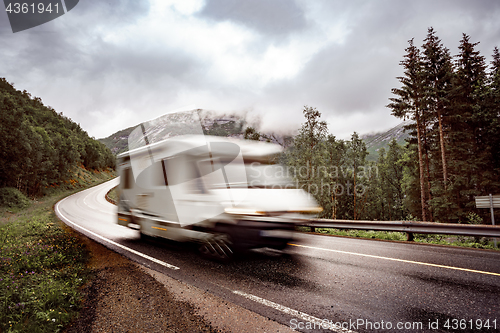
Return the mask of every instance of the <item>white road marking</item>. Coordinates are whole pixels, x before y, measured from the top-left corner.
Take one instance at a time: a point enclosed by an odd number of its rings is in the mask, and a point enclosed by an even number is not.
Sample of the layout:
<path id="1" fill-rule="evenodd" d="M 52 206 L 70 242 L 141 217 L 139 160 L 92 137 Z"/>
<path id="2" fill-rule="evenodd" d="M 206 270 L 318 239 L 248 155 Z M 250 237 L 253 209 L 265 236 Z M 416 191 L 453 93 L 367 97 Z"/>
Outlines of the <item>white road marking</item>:
<path id="1" fill-rule="evenodd" d="M 179 267 L 172 265 L 160 260 L 137 251 L 128 247 L 122 245 L 95 233 L 73 222 L 63 215 L 58 206 L 69 197 L 67 197 L 57 203 L 55 207 L 56 214 L 62 219 L 66 222 L 70 224 L 74 227 L 82 230 L 108 243 L 118 247 L 129 252 L 144 258 L 148 260 L 163 266 L 171 269 L 176 270 L 180 269 Z"/>
<path id="2" fill-rule="evenodd" d="M 100 212 L 108 215 L 113 215 L 111 216 L 117 215 L 109 212 L 110 211 L 106 211 L 99 209 L 93 209 L 96 210 Z M 90 207 L 88 203 L 87 202 L 87 198 L 92 195 L 92 192 L 89 193 L 89 194 L 84 197 L 83 202 L 85 205 Z"/>
<path id="3" fill-rule="evenodd" d="M 436 267 L 449 269 L 476 273 L 489 275 L 500 276 L 500 273 L 498 273 L 476 270 L 463 268 L 443 265 L 421 262 L 401 259 L 371 255 L 345 251 L 329 249 L 315 247 L 303 245 L 289 243 L 289 245 L 293 246 L 306 248 L 320 250 L 345 254 L 349 254 L 354 255 L 387 260 L 407 263 L 416 264 L 427 266 Z"/>
<path id="4" fill-rule="evenodd" d="M 326 329 L 334 332 L 341 333 L 357 333 L 354 331 L 350 330 L 346 328 L 338 327 L 341 325 L 336 325 L 330 321 L 324 320 L 318 318 L 299 311 L 294 309 L 292 309 L 254 295 L 235 290 L 233 293 L 244 297 L 261 304 L 272 308 L 287 314 L 301 319 L 310 323 L 314 324 L 317 329 Z"/>

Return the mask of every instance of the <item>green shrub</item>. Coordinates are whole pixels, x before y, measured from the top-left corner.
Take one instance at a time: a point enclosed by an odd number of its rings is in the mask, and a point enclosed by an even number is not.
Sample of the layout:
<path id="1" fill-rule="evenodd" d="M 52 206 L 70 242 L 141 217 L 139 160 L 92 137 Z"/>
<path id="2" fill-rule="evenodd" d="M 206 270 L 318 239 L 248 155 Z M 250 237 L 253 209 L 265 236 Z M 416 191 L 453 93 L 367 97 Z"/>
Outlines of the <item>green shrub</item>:
<path id="1" fill-rule="evenodd" d="M 30 199 L 26 197 L 23 193 L 18 190 L 14 188 L 7 187 L 5 188 L 0 188 L 0 207 L 15 208 L 20 209 L 27 208 L 31 203 Z"/>

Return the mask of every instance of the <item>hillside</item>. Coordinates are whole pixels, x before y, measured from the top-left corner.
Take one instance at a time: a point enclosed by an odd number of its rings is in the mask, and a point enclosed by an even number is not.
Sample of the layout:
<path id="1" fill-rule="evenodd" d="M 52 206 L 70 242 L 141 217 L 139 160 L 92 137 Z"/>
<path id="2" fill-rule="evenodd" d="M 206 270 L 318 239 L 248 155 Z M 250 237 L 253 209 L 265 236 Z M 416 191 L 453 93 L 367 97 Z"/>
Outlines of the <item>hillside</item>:
<path id="1" fill-rule="evenodd" d="M 5 78 L 0 78 L 0 131 L 2 138 L 0 142 L 0 188 L 5 187 L 15 188 L 30 196 L 40 196 L 52 185 L 56 185 L 72 179 L 73 173 L 78 166 L 82 166 L 87 169 L 104 169 L 115 166 L 115 159 L 106 146 L 93 139 L 77 124 L 52 108 L 44 105 L 40 98 L 31 96 L 29 92 L 16 90 Z"/>
<path id="2" fill-rule="evenodd" d="M 367 158 L 368 161 L 376 161 L 378 157 L 378 151 L 382 148 L 388 149 L 389 143 L 394 139 L 396 139 L 397 143 L 403 146 L 407 142 L 405 141 L 409 136 L 408 132 L 405 132 L 404 127 L 409 124 L 409 121 L 405 121 L 387 131 L 383 132 L 367 134 L 361 136 L 365 143 L 367 147 L 369 154 Z"/>
<path id="3" fill-rule="evenodd" d="M 259 133 L 254 130 L 244 116 L 233 114 L 217 114 L 212 111 L 198 109 L 189 111 L 171 114 L 167 114 L 148 122 L 144 124 L 145 133 L 150 143 L 157 142 L 177 135 L 186 134 L 199 134 L 239 138 L 250 137 L 263 141 L 273 142 L 281 145 L 285 145 L 291 137 L 290 135 L 281 135 L 274 133 Z M 129 149 L 129 143 L 133 148 L 142 144 L 144 136 L 141 129 L 141 124 L 119 131 L 106 138 L 98 140 L 106 145 L 114 154 L 118 154 Z M 250 133 L 248 129 L 252 129 Z"/>

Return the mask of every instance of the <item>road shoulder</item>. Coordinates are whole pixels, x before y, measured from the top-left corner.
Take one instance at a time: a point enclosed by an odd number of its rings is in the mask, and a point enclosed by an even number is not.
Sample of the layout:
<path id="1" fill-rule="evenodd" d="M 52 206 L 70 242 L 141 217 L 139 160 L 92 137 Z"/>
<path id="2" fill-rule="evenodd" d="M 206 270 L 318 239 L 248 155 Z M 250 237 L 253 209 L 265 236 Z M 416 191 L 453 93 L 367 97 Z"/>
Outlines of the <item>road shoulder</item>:
<path id="1" fill-rule="evenodd" d="M 78 332 L 100 332 L 104 331 L 123 332 L 127 331 L 144 332 L 174 332 L 185 331 L 208 332 L 247 332 L 251 331 L 268 332 L 293 332 L 290 328 L 194 287 L 142 266 L 95 242 L 82 235 L 78 235 L 91 252 L 90 268 L 94 271 L 94 278 L 84 289 L 86 298 L 79 316 L 65 331 L 69 333 Z"/>

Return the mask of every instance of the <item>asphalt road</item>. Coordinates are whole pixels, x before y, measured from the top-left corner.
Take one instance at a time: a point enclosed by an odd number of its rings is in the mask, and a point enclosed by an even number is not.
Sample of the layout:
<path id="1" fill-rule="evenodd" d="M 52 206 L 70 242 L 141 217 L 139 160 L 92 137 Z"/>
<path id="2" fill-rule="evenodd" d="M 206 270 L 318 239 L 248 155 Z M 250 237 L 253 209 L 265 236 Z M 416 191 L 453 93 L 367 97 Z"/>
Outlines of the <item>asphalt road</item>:
<path id="1" fill-rule="evenodd" d="M 105 200 L 105 193 L 117 184 L 117 179 L 61 200 L 55 207 L 56 213 L 64 222 L 93 239 L 146 266 L 176 279 L 190 284 L 302 332 L 349 332 L 500 332 L 500 252 L 479 250 L 312 235 L 298 234 L 296 240 L 285 253 L 268 250 L 253 251 L 229 264 L 222 264 L 203 259 L 197 254 L 196 246 L 165 241 L 142 242 L 138 232 L 116 224 L 116 207 Z"/>

